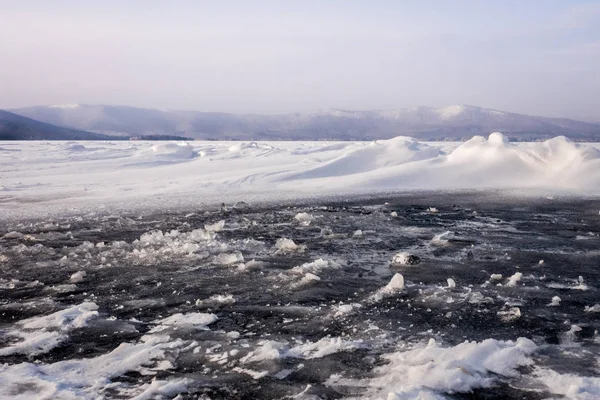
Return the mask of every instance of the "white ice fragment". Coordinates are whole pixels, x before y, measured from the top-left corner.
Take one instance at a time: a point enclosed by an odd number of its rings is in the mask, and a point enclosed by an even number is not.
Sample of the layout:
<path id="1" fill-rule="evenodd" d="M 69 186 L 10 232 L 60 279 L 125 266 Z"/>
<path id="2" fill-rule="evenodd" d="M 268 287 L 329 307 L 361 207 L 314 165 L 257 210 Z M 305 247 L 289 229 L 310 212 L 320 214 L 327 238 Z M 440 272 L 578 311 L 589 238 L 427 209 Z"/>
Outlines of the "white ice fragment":
<path id="1" fill-rule="evenodd" d="M 448 237 L 452 236 L 452 231 L 446 231 L 433 237 L 430 242 L 433 245 L 444 246 L 444 245 L 448 244 Z"/>
<path id="2" fill-rule="evenodd" d="M 310 273 L 306 273 L 302 280 L 306 282 L 315 281 L 320 281 L 321 279 L 320 277 L 316 275 L 309 272 Z"/>
<path id="3" fill-rule="evenodd" d="M 391 217 L 397 217 L 398 215 L 399 214 L 395 211 L 392 211 L 390 214 Z"/>
<path id="4" fill-rule="evenodd" d="M 433 213 L 437 213 L 440 211 L 435 207 L 429 207 L 427 210 L 428 212 Z"/>
<path id="5" fill-rule="evenodd" d="M 502 310 L 497 312 L 497 315 L 505 322 L 509 322 L 517 319 L 521 317 L 521 313 L 520 308 L 516 307 L 511 307 L 507 310 Z"/>
<path id="6" fill-rule="evenodd" d="M 285 238 L 280 238 L 275 242 L 276 253 L 280 254 L 281 253 L 298 252 L 302 252 L 307 248 L 303 245 L 297 245 L 293 240 Z"/>
<path id="7" fill-rule="evenodd" d="M 600 304 L 595 304 L 592 306 L 585 306 L 584 311 L 587 312 L 593 312 L 600 313 Z"/>
<path id="8" fill-rule="evenodd" d="M 305 212 L 300 212 L 302 213 L 297 213 L 294 218 L 296 220 L 300 223 L 301 226 L 308 226 L 313 221 L 314 217 L 310 214 Z"/>
<path id="9" fill-rule="evenodd" d="M 290 348 L 286 355 L 286 356 L 290 357 L 308 359 L 320 358 L 331 354 L 343 351 L 353 350 L 364 347 L 362 340 L 355 340 L 353 341 L 341 339 L 340 337 L 325 337 L 316 342 L 310 342 Z"/>
<path id="10" fill-rule="evenodd" d="M 559 296 L 554 296 L 551 301 L 548 305 L 549 306 L 553 306 L 555 307 L 560 305 L 561 299 Z"/>
<path id="11" fill-rule="evenodd" d="M 85 271 L 79 271 L 71 275 L 70 280 L 71 283 L 79 283 L 83 281 L 86 275 L 87 275 Z"/>
<path id="12" fill-rule="evenodd" d="M 388 284 L 384 287 L 384 291 L 387 293 L 392 293 L 400 291 L 404 289 L 405 285 L 404 278 L 402 274 L 396 273 L 392 278 Z"/>
<path id="13" fill-rule="evenodd" d="M 362 237 L 363 235 L 363 231 L 361 230 L 356 230 L 355 232 L 354 230 L 353 237 Z"/>
<path id="14" fill-rule="evenodd" d="M 501 280 L 503 277 L 503 275 L 501 274 L 491 274 L 490 279 L 493 280 Z"/>
<path id="15" fill-rule="evenodd" d="M 511 276 L 506 284 L 506 286 L 512 287 L 516 286 L 519 281 L 520 281 L 522 277 L 522 273 L 521 272 L 517 272 Z"/>
<path id="16" fill-rule="evenodd" d="M 294 267 L 289 271 L 291 274 L 302 275 L 306 274 L 307 272 L 316 273 L 325 269 L 331 268 L 336 269 L 340 268 L 340 264 L 336 262 L 324 260 L 320 258 L 311 262 L 305 263 L 299 266 Z"/>
<path id="17" fill-rule="evenodd" d="M 143 386 L 143 392 L 130 399 L 133 400 L 151 400 L 159 398 L 173 398 L 173 400 L 177 400 L 178 396 L 174 398 L 174 396 L 187 391 L 187 386 L 191 381 L 184 378 L 183 379 L 163 380 L 153 379 L 151 383 Z M 163 363 L 171 364 L 171 363 L 163 359 Z M 170 369 L 174 366 L 170 365 L 164 369 Z M 153 369 L 157 371 L 157 368 Z"/>
<path id="18" fill-rule="evenodd" d="M 354 308 L 353 305 L 349 304 L 344 304 L 337 306 L 334 315 L 336 316 L 340 316 L 348 314 L 353 311 Z"/>
<path id="19" fill-rule="evenodd" d="M 448 278 L 447 280 L 448 288 L 454 288 L 456 287 L 456 283 L 455 282 L 452 278 Z"/>
<path id="20" fill-rule="evenodd" d="M 420 259 L 416 256 L 406 252 L 400 252 L 395 255 L 392 259 L 392 263 L 394 264 L 401 265 L 415 265 L 420 263 Z"/>
<path id="21" fill-rule="evenodd" d="M 234 366 L 233 371 L 240 373 L 242 373 L 248 375 L 254 379 L 257 380 L 269 375 L 269 372 L 265 370 L 261 371 L 255 371 L 250 369 L 239 367 L 235 367 Z"/>
<path id="22" fill-rule="evenodd" d="M 244 258 L 241 252 L 237 252 L 233 253 L 222 253 L 215 256 L 213 260 L 215 264 L 226 265 L 230 265 L 236 263 L 240 263 L 244 261 Z"/>
<path id="23" fill-rule="evenodd" d="M 543 260 L 539 260 L 538 263 L 539 265 L 544 264 L 545 261 L 542 259 Z"/>
<path id="24" fill-rule="evenodd" d="M 207 232 L 221 232 L 223 229 L 225 224 L 225 220 L 221 220 L 212 224 L 205 224 L 205 226 L 204 227 Z"/>
<path id="25" fill-rule="evenodd" d="M 226 336 L 231 339 L 237 339 L 241 336 L 239 332 L 235 331 L 231 331 L 226 333 Z"/>
<path id="26" fill-rule="evenodd" d="M 322 279 L 318 276 L 309 272 L 307 272 L 299 281 L 292 285 L 292 288 L 297 288 L 308 285 L 321 280 Z"/>
<path id="27" fill-rule="evenodd" d="M 221 294 L 216 294 L 204 300 L 197 299 L 195 303 L 198 307 L 199 306 L 203 304 L 232 304 L 236 302 L 235 298 L 230 294 L 223 295 Z"/>
<path id="28" fill-rule="evenodd" d="M 177 313 L 169 317 L 159 320 L 153 322 L 160 325 L 152 331 L 156 331 L 163 330 L 167 326 L 174 326 L 181 327 L 190 326 L 196 329 L 206 329 L 207 326 L 215 322 L 218 318 L 215 314 L 207 313 L 185 313 L 187 314 Z"/>

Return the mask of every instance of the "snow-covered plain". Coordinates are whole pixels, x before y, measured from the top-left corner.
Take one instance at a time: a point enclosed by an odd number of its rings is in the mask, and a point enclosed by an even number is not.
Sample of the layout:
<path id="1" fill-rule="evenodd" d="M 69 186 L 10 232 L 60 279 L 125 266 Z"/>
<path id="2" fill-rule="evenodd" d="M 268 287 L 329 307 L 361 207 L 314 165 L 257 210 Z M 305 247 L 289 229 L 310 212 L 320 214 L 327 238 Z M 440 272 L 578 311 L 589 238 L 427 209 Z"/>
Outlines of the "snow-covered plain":
<path id="1" fill-rule="evenodd" d="M 142 208 L 161 209 L 229 201 L 279 200 L 337 194 L 363 194 L 385 191 L 391 192 L 419 189 L 464 189 L 503 188 L 537 190 L 591 195 L 600 193 L 600 152 L 597 145 L 576 144 L 561 136 L 545 142 L 511 144 L 501 133 L 492 133 L 488 138 L 476 137 L 464 143 L 427 143 L 404 137 L 372 142 L 215 142 L 199 141 L 184 143 L 160 142 L 0 142 L 0 210 L 4 216 L 36 215 L 110 207 L 123 209 Z"/>

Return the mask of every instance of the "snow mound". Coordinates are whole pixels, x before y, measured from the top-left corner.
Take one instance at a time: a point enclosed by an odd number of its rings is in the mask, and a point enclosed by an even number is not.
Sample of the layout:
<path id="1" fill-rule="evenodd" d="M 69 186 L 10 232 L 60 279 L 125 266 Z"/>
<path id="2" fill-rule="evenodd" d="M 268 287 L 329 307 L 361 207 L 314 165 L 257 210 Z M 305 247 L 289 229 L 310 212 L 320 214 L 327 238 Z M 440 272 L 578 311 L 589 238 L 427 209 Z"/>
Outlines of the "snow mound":
<path id="1" fill-rule="evenodd" d="M 152 145 L 150 149 L 153 155 L 159 158 L 164 159 L 189 159 L 193 158 L 197 155 L 193 147 L 189 143 L 185 142 L 171 142 L 169 143 L 161 143 Z"/>
<path id="2" fill-rule="evenodd" d="M 322 165 L 298 174 L 293 174 L 287 178 L 291 180 L 298 179 L 309 179 L 350 175 L 363 173 L 389 167 L 396 166 L 416 161 L 434 158 L 443 153 L 438 149 L 418 142 L 414 139 L 407 137 L 397 137 L 389 140 L 379 140 L 360 148 L 347 151 L 340 156 Z"/>
<path id="3" fill-rule="evenodd" d="M 390 363 L 378 368 L 375 373 L 379 376 L 369 383 L 375 388 L 375 397 L 385 397 L 393 399 L 414 399 L 416 393 L 422 393 L 423 398 L 434 398 L 439 393 L 464 393 L 479 387 L 488 387 L 492 385 L 496 376 L 511 377 L 518 376 L 516 368 L 534 363 L 528 356 L 538 348 L 530 339 L 520 338 L 516 342 L 488 339 L 481 342 L 465 342 L 450 348 L 440 348 L 432 338 L 426 347 L 393 353 L 386 356 Z"/>
<path id="4" fill-rule="evenodd" d="M 75 152 L 79 152 L 88 150 L 84 145 L 75 143 L 69 143 L 64 146 L 64 150 Z"/>
<path id="5" fill-rule="evenodd" d="M 447 155 L 427 159 L 420 162 L 397 165 L 387 169 L 382 168 L 364 174 L 353 183 L 370 189 L 389 190 L 422 188 L 426 189 L 463 188 L 555 188 L 567 189 L 598 188 L 600 184 L 600 175 L 596 172 L 600 166 L 600 151 L 592 147 L 574 143 L 563 137 L 557 137 L 541 143 L 526 143 L 512 144 L 502 133 L 494 132 L 487 137 L 476 136 L 459 146 Z"/>

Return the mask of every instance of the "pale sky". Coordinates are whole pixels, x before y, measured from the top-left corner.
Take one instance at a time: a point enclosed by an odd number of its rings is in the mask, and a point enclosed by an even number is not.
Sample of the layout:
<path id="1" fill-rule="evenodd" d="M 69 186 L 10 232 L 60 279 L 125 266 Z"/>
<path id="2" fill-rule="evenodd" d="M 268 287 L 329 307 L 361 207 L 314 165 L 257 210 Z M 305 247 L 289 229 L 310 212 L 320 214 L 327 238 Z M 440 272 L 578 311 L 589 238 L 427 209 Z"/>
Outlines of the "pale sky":
<path id="1" fill-rule="evenodd" d="M 307 112 L 331 108 L 363 110 L 467 104 L 536 115 L 600 119 L 600 1 L 552 0 L 425 0 L 421 1 L 379 0 L 282 0 L 276 1 L 246 0 L 182 1 L 124 0 L 0 0 L 0 108 L 72 103 L 129 105 L 139 107 L 251 113 Z"/>

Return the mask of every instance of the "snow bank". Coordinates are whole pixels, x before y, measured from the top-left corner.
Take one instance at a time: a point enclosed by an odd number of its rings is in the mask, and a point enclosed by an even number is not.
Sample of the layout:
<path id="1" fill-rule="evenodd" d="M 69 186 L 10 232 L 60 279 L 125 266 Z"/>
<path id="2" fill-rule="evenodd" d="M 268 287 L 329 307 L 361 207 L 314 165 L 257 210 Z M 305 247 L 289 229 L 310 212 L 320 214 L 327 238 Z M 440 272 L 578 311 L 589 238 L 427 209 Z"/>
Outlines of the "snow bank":
<path id="1" fill-rule="evenodd" d="M 524 188 L 587 194 L 600 194 L 600 150 L 559 137 L 540 143 L 511 143 L 500 133 L 495 132 L 487 138 L 477 136 L 462 144 L 426 144 L 407 137 L 401 137 L 369 143 L 279 142 L 271 144 L 264 142 L 212 142 L 116 143 L 110 146 L 92 149 L 77 143 L 65 142 L 50 146 L 40 142 L 25 142 L 10 145 L 21 152 L 11 163 L 11 168 L 3 172 L 3 190 L 10 200 L 0 205 L 0 215 L 47 214 L 50 207 L 59 211 L 77 206 L 97 212 L 99 206 L 120 206 L 127 209 L 163 208 L 174 204 L 192 206 L 208 202 L 219 204 L 224 201 L 244 199 L 277 201 L 297 196 L 366 193 L 376 190 L 397 191 L 420 189 L 434 189 Z"/>

